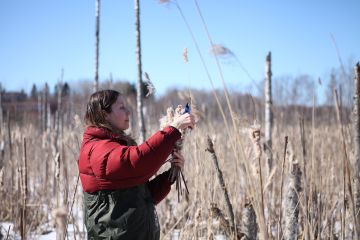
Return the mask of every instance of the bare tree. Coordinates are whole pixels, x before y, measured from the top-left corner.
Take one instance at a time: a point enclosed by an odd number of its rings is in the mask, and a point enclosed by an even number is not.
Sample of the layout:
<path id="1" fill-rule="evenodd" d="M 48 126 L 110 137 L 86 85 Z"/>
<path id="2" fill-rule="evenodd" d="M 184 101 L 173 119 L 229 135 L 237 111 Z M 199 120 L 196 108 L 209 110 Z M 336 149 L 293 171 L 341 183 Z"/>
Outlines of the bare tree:
<path id="1" fill-rule="evenodd" d="M 265 147 L 265 151 L 267 158 L 268 165 L 269 171 L 270 172 L 272 168 L 272 139 L 271 141 L 272 133 L 273 122 L 272 101 L 271 80 L 272 73 L 271 70 L 271 53 L 270 51 L 266 57 L 265 76 L 266 74 L 265 85 Z"/>
<path id="2" fill-rule="evenodd" d="M 355 205 L 357 216 L 357 223 L 356 230 L 359 237 L 360 235 L 360 213 L 359 215 L 360 207 L 360 108 L 359 110 L 360 104 L 360 65 L 358 62 L 355 67 L 354 91 L 354 97 L 353 120 L 354 141 L 355 171 Z"/>
<path id="3" fill-rule="evenodd" d="M 144 141 L 146 136 L 146 131 L 144 122 L 143 109 L 143 99 L 142 78 L 142 72 L 141 51 L 141 46 L 140 25 L 140 9 L 139 0 L 135 0 L 135 4 L 136 28 L 136 51 L 137 61 L 138 71 L 137 92 L 137 110 L 139 129 L 139 141 L 140 143 Z"/>
<path id="4" fill-rule="evenodd" d="M 96 0 L 96 27 L 95 36 L 96 40 L 95 58 L 95 71 L 94 88 L 94 92 L 98 91 L 99 85 L 99 49 L 100 35 L 99 37 L 100 29 L 100 0 Z"/>

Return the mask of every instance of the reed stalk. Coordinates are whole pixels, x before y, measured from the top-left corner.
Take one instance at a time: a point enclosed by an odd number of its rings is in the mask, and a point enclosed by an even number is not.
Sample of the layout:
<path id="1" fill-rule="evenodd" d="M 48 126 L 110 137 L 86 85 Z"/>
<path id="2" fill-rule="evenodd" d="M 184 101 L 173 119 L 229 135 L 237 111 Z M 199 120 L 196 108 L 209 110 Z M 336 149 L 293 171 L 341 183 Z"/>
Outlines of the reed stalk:
<path id="1" fill-rule="evenodd" d="M 282 237 L 282 229 L 281 225 L 282 221 L 282 209 L 283 191 L 283 184 L 284 172 L 285 168 L 286 156 L 288 141 L 288 136 L 285 136 L 285 141 L 284 150 L 282 166 L 281 176 L 280 195 L 280 204 L 279 213 L 278 230 L 278 238 L 279 240 L 281 235 Z"/>
<path id="2" fill-rule="evenodd" d="M 21 238 L 24 240 L 28 239 L 27 238 L 26 232 L 27 228 L 26 227 L 27 211 L 26 207 L 27 203 L 28 187 L 27 180 L 27 164 L 26 143 L 26 139 L 24 136 L 23 141 L 23 156 L 21 165 L 20 170 L 21 191 L 21 215 L 20 226 Z"/>

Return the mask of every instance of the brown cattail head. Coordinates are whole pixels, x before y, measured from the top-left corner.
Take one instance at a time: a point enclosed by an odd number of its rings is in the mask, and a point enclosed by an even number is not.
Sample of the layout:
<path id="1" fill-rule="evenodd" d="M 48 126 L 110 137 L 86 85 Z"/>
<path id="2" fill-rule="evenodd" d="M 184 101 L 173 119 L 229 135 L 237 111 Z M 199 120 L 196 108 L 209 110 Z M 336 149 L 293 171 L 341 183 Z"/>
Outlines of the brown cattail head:
<path id="1" fill-rule="evenodd" d="M 261 133 L 260 132 L 260 125 L 251 125 L 249 129 L 249 135 L 253 145 L 253 148 L 256 159 L 257 158 L 261 157 L 262 152 L 260 142 Z"/>
<path id="2" fill-rule="evenodd" d="M 225 233 L 229 234 L 231 230 L 230 229 L 230 224 L 228 220 L 225 217 L 221 210 L 221 209 L 218 208 L 216 203 L 211 203 L 210 211 L 210 215 L 212 219 L 218 219 L 220 223 L 220 227 Z"/>

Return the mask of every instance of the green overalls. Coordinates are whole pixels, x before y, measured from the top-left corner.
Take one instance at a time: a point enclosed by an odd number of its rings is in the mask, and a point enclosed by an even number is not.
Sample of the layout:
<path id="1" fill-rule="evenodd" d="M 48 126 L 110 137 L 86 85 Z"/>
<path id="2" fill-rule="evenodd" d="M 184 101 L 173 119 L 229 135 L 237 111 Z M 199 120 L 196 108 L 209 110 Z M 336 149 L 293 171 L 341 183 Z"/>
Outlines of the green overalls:
<path id="1" fill-rule="evenodd" d="M 135 239 L 158 240 L 160 237 L 160 227 L 153 200 L 146 184 L 141 185 L 125 189 L 117 190 L 102 190 L 95 193 L 88 193 L 84 192 L 85 223 L 87 230 L 89 240 L 94 240 L 103 239 L 110 240 Z"/>

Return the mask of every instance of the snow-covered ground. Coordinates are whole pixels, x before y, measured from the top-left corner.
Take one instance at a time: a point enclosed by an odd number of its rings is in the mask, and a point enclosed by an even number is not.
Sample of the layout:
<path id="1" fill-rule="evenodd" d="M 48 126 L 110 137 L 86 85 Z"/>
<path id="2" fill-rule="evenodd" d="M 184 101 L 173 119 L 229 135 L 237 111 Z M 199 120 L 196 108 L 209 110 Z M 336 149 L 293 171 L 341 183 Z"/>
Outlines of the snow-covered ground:
<path id="1" fill-rule="evenodd" d="M 55 240 L 56 238 L 56 231 L 57 230 L 52 227 L 44 225 L 44 228 L 42 234 L 40 233 L 29 233 L 28 235 L 28 239 L 41 240 Z M 0 237 L 0 239 L 6 239 L 6 237 L 9 230 L 9 237 L 8 239 L 17 240 L 21 240 L 21 236 L 17 233 L 14 232 L 14 224 L 7 222 L 4 222 L 0 223 L 0 228 L 1 234 L 3 238 Z M 81 228 L 77 229 L 78 227 L 74 228 L 74 224 L 69 224 L 67 228 L 67 233 L 68 239 L 86 239 L 86 234 L 84 230 L 83 225 L 81 225 Z"/>

